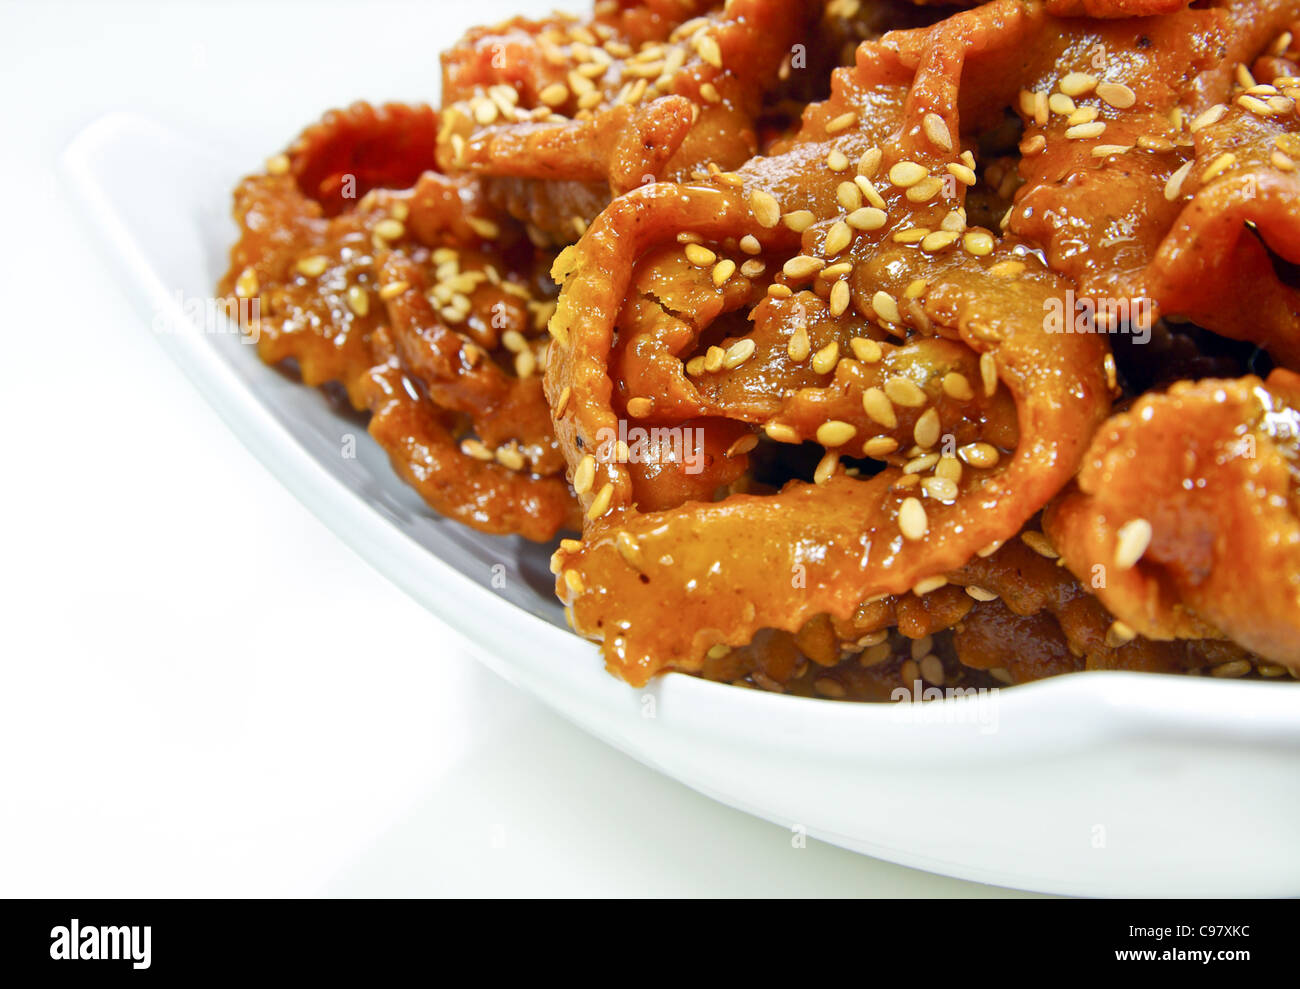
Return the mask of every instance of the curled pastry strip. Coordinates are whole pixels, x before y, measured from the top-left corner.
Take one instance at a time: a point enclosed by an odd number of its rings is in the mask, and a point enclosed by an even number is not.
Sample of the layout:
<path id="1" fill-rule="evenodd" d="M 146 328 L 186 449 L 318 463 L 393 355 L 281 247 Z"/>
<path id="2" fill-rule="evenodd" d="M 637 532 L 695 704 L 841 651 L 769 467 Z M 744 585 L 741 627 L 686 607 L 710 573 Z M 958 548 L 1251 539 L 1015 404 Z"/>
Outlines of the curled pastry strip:
<path id="1" fill-rule="evenodd" d="M 435 115 L 426 107 L 385 106 L 379 110 L 360 104 L 328 115 L 236 191 L 236 217 L 242 232 L 219 291 L 231 301 L 259 304 L 254 324 L 260 356 L 269 363 L 294 362 L 306 384 L 342 383 L 354 408 L 371 413 L 370 430 L 403 475 L 436 511 L 488 532 L 515 532 L 543 541 L 575 517 L 537 373 L 545 350 L 537 335 L 550 308 L 535 251 L 513 224 L 487 205 L 473 180 L 432 173 Z"/>
<path id="2" fill-rule="evenodd" d="M 1264 90 L 1244 107 L 1236 102 L 1196 135 L 1196 154 L 1178 192 L 1184 206 L 1146 271 L 1148 290 L 1163 311 L 1186 318 L 1226 336 L 1263 345 L 1278 362 L 1300 368 L 1300 336 L 1295 315 L 1300 309 L 1300 292 L 1291 271 L 1300 260 L 1300 128 L 1295 112 L 1296 98 L 1300 97 L 1300 77 L 1274 78 L 1283 85 L 1271 96 Z M 1251 306 L 1223 305 L 1222 287 L 1230 284 L 1251 286 Z"/>
<path id="3" fill-rule="evenodd" d="M 1300 84 L 1290 45 L 1300 4 L 1292 0 L 1233 3 L 1181 11 L 1152 21 L 1042 22 L 1031 44 L 1045 64 L 1032 71 L 1016 105 L 1025 124 L 1019 169 L 1022 181 L 1004 227 L 1042 246 L 1049 266 L 1075 280 L 1079 303 L 1104 333 L 1134 328 L 1143 334 L 1160 312 L 1190 318 L 1220 334 L 1265 343 L 1276 358 L 1294 364 L 1300 357 L 1292 316 L 1300 299 L 1277 270 L 1297 261 L 1296 184 L 1293 155 L 1300 151 L 1294 107 Z M 1250 312 L 1223 304 L 1217 287 L 1228 282 L 1258 286 Z"/>
<path id="4" fill-rule="evenodd" d="M 498 27 L 476 30 L 444 57 L 444 86 L 447 102 L 439 135 L 439 156 L 445 168 L 479 174 L 512 214 L 558 242 L 572 242 L 612 195 L 662 178 L 683 178 L 710 162 L 722 168 L 738 165 L 758 150 L 757 120 L 793 45 L 806 39 L 818 12 L 816 4 L 793 4 L 777 0 L 731 0 L 727 4 L 680 5 L 675 19 L 629 20 L 632 11 L 583 23 L 560 17 L 535 23 L 517 19 Z"/>
<path id="5" fill-rule="evenodd" d="M 779 157 L 758 160 L 715 183 L 639 189 L 616 200 L 556 265 L 564 286 L 551 328 L 557 344 L 545 377 L 558 433 L 586 511 L 584 539 L 556 553 L 557 585 L 579 631 L 602 641 L 608 666 L 632 683 L 641 683 L 663 667 L 697 671 L 711 646 L 744 644 L 762 627 L 793 631 L 818 614 L 846 618 L 866 598 L 903 592 L 950 571 L 1014 535 L 1073 474 L 1090 433 L 1110 406 L 1102 364 L 1107 348 L 1097 336 L 1056 336 L 1044 327 L 1044 306 L 1068 287 L 1014 240 L 974 230 L 973 250 L 947 250 L 962 234 L 905 250 L 891 234 L 925 226 L 927 235 L 960 207 L 962 185 L 938 198 L 942 182 L 924 196 L 907 196 L 917 166 L 929 174 L 961 161 L 956 152 L 956 89 L 965 52 L 1013 43 L 1023 34 L 1023 8 L 1008 4 L 951 18 L 926 32 L 929 44 L 913 79 L 902 72 L 889 37 L 860 48 L 857 73 L 839 78 L 830 103 L 808 111 L 803 134 Z M 835 150 L 897 179 L 879 210 L 890 221 L 853 239 L 848 286 L 857 311 L 827 302 L 849 327 L 870 319 L 905 339 L 934 334 L 959 342 L 975 354 L 993 392 L 1001 382 L 1014 402 L 1018 427 L 1015 454 L 972 461 L 952 485 L 930 485 L 938 496 L 923 495 L 906 466 L 890 466 L 866 480 L 835 471 L 815 484 L 794 482 L 770 496 L 740 495 L 650 513 L 639 510 L 633 473 L 625 464 L 593 457 L 596 439 L 620 425 L 610 364 L 616 326 L 637 261 L 685 231 L 717 248 L 751 238 L 765 255 L 789 252 L 793 233 L 769 214 L 778 203 L 802 200 L 825 225 L 804 228 L 801 254 L 783 267 L 781 299 L 828 262 L 813 257 L 836 220 L 839 176 L 817 167 Z M 913 377 L 881 381 L 909 409 L 936 402 L 942 384 L 915 364 Z M 765 422 L 768 435 L 800 440 L 811 423 L 782 411 Z M 868 371 L 851 394 L 861 403 L 876 379 Z M 653 620 L 665 608 L 679 617 L 672 624 Z M 912 298 L 903 289 L 916 280 L 925 288 Z M 845 441 L 826 435 L 822 444 L 833 450 Z M 851 197 L 844 210 L 867 208 Z"/>
<path id="6" fill-rule="evenodd" d="M 1168 393 L 1146 395 L 1099 431 L 1078 474 L 1077 487 L 1050 505 L 1043 525 L 1070 568 L 1081 580 L 1090 581 L 1102 603 L 1131 629 L 1155 640 L 1228 636 L 1244 646 L 1295 671 L 1300 670 L 1300 410 L 1300 376 L 1278 368 L 1265 383 L 1256 377 L 1177 383 Z"/>

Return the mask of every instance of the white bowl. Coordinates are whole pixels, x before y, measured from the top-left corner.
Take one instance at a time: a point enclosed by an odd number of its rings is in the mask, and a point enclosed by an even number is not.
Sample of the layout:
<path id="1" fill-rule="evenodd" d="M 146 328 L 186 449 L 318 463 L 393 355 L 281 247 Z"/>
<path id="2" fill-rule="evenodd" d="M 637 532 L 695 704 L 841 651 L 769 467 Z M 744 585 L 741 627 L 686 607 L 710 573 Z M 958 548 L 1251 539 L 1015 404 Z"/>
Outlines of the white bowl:
<path id="1" fill-rule="evenodd" d="M 398 478 L 357 421 L 340 414 L 321 396 L 260 363 L 255 351 L 217 321 L 204 330 L 185 312 L 209 301 L 236 232 L 229 217 L 231 189 L 240 175 L 256 167 L 265 149 L 248 149 L 246 160 L 215 158 L 200 128 L 185 136 L 130 115 L 112 115 L 89 127 L 64 154 L 68 177 L 169 353 L 240 438 L 300 500 L 368 561 L 439 617 L 477 642 L 485 664 L 619 750 L 729 805 L 835 844 L 902 864 L 978 881 L 1054 893 L 1175 896 L 1300 895 L 1300 690 L 1292 683 L 1232 682 L 1125 673 L 1082 673 L 972 698 L 903 705 L 849 704 L 772 695 L 671 674 L 638 691 L 605 674 L 595 648 L 567 631 L 553 595 L 546 550 L 518 540 L 484 536 L 433 516 Z M 341 437 L 357 436 L 357 458 L 340 457 Z"/>

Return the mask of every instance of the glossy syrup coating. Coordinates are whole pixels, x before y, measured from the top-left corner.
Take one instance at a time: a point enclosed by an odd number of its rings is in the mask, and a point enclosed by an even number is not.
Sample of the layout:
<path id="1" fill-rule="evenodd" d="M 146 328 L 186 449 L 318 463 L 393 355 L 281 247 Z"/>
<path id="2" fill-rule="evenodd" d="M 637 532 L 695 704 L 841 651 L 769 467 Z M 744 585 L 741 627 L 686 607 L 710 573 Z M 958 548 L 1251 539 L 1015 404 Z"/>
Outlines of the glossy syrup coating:
<path id="1" fill-rule="evenodd" d="M 601 644 L 609 670 L 636 685 L 668 669 L 761 689 L 837 699 L 888 700 L 934 687 L 984 689 L 1094 668 L 1272 678 L 1300 674 L 1299 406 L 1298 367 L 1300 0 L 1015 0 L 935 6 L 904 0 L 599 0 L 590 15 L 511 20 L 472 31 L 443 56 L 443 108 L 359 105 L 329 114 L 236 191 L 241 236 L 220 291 L 233 303 L 258 301 L 258 352 L 315 385 L 340 384 L 400 473 L 436 511 L 484 531 L 548 541 L 569 528 L 551 562 L 572 626 Z"/>
<path id="2" fill-rule="evenodd" d="M 572 465 L 592 459 L 588 438 L 635 411 L 659 423 L 747 423 L 766 443 L 817 444 L 824 450 L 813 476 L 772 492 L 737 483 L 674 506 L 645 482 L 638 465 L 597 461 L 580 495 L 588 518 L 583 541 L 556 553 L 557 588 L 579 631 L 602 642 L 610 669 L 636 684 L 665 668 L 705 673 L 771 629 L 795 637 L 829 618 L 832 629 L 870 601 L 939 593 L 982 553 L 993 553 L 1069 482 L 1120 384 L 1104 333 L 1051 333 L 1043 312 L 1089 293 L 1130 302 L 1154 295 L 1155 313 L 1182 303 L 1177 293 L 1149 293 L 1178 249 L 1191 202 L 1219 176 L 1211 169 L 1183 191 L 1175 182 L 1214 151 L 1196 138 L 1219 85 L 1243 88 L 1218 62 L 1224 51 L 1258 49 L 1295 15 L 1289 4 L 1256 5 L 1248 24 L 1239 4 L 1142 20 L 1062 21 L 1035 5 L 994 3 L 919 30 L 896 32 L 859 46 L 855 69 L 836 73 L 830 100 L 806 110 L 802 130 L 764 156 L 708 182 L 640 189 L 615 201 L 555 270 L 564 287 L 553 326 L 557 349 L 548 372 L 548 390 L 568 396 L 556 429 Z M 1060 618 L 990 600 L 974 605 L 957 653 L 976 656 L 970 629 L 1000 623 L 1015 641 L 1054 642 L 1012 680 L 1078 667 L 1182 668 L 1245 649 L 1222 642 L 1224 629 L 1199 627 L 1193 638 L 1217 645 L 1210 651 L 1146 643 L 1068 577 L 1089 610 L 1092 648 L 1061 633 Z M 1007 106 L 1021 116 L 1020 163 L 1012 206 L 995 229 L 972 227 L 963 203 L 976 163 L 957 135 L 992 126 Z M 753 456 L 753 440 L 729 447 L 733 459 Z M 1211 257 L 1237 264 L 1228 240 Z M 1284 234 L 1274 249 L 1293 254 Z"/>
<path id="3" fill-rule="evenodd" d="M 440 513 L 482 530 L 546 540 L 575 516 L 538 375 L 546 347 L 539 332 L 552 303 L 542 274 L 549 258 L 538 254 L 514 223 L 487 204 L 472 178 L 449 178 L 433 171 L 436 114 L 426 107 L 360 105 L 330 113 L 235 191 L 235 215 L 242 232 L 218 292 L 233 303 L 256 300 L 258 353 L 270 364 L 293 363 L 306 385 L 342 384 L 354 408 L 371 414 L 369 429 L 404 478 Z"/>

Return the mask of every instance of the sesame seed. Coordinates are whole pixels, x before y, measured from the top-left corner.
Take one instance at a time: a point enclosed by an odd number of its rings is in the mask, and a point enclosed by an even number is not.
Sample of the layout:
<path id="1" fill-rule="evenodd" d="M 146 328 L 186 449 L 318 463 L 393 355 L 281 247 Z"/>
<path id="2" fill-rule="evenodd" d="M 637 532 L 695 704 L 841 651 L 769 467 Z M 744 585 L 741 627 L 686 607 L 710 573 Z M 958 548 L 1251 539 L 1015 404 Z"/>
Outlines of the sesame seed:
<path id="1" fill-rule="evenodd" d="M 765 228 L 773 228 L 780 222 L 781 214 L 780 206 L 776 199 L 768 193 L 760 190 L 756 190 L 750 194 L 749 200 L 751 208 L 759 224 Z"/>
<path id="2" fill-rule="evenodd" d="M 851 300 L 851 290 L 848 282 L 842 280 L 836 282 L 832 287 L 829 298 L 829 308 L 832 316 L 840 316 L 847 310 Z"/>
<path id="3" fill-rule="evenodd" d="M 1251 671 L 1252 665 L 1249 660 L 1240 659 L 1217 665 L 1211 668 L 1210 675 L 1217 678 L 1237 678 L 1245 675 Z"/>
<path id="4" fill-rule="evenodd" d="M 911 202 L 924 202 L 934 197 L 943 188 L 943 180 L 936 176 L 929 176 L 905 190 L 905 197 Z"/>
<path id="5" fill-rule="evenodd" d="M 569 569 L 564 572 L 564 580 L 569 590 L 576 594 L 582 594 L 585 590 L 585 584 L 577 570 Z"/>
<path id="6" fill-rule="evenodd" d="M 1253 95 L 1241 95 L 1236 101 L 1239 106 L 1257 115 L 1264 116 L 1268 116 L 1272 115 L 1274 111 L 1268 102 L 1264 101 Z"/>
<path id="7" fill-rule="evenodd" d="M 984 392 L 986 397 L 993 397 L 998 384 L 998 375 L 995 357 L 989 352 L 985 352 L 980 355 L 979 365 Z"/>
<path id="8" fill-rule="evenodd" d="M 761 244 L 756 237 L 751 234 L 747 234 L 739 240 L 739 245 L 742 251 L 750 255 L 756 255 L 760 253 L 762 249 Z"/>
<path id="9" fill-rule="evenodd" d="M 467 438 L 461 442 L 460 447 L 461 452 L 477 460 L 485 462 L 494 460 L 494 454 L 480 440 L 473 438 Z"/>
<path id="10" fill-rule="evenodd" d="M 833 476 L 839 464 L 840 457 L 837 453 L 827 451 L 819 461 L 814 472 L 813 479 L 815 484 L 823 484 Z"/>
<path id="11" fill-rule="evenodd" d="M 377 223 L 374 228 L 374 234 L 383 240 L 390 241 L 399 239 L 405 234 L 405 226 L 401 221 L 391 218 L 387 218 Z"/>
<path id="12" fill-rule="evenodd" d="M 722 369 L 723 360 L 725 359 L 725 352 L 720 346 L 710 346 L 706 351 L 704 358 L 704 364 L 705 370 L 711 373 L 715 373 Z"/>
<path id="13" fill-rule="evenodd" d="M 795 210 L 783 215 L 781 219 L 787 228 L 797 233 L 801 233 L 815 222 L 815 215 L 809 210 Z"/>
<path id="14" fill-rule="evenodd" d="M 924 406 L 927 400 L 925 392 L 913 381 L 909 378 L 897 375 L 887 378 L 882 386 L 886 395 L 894 404 L 911 408 L 918 408 Z"/>
<path id="15" fill-rule="evenodd" d="M 853 236 L 852 228 L 844 221 L 836 221 L 830 228 L 827 233 L 823 249 L 826 256 L 833 256 L 840 253 L 851 243 Z"/>
<path id="16" fill-rule="evenodd" d="M 586 514 L 588 520 L 594 520 L 604 515 L 609 508 L 614 490 L 612 482 L 607 482 L 596 496 Z"/>
<path id="17" fill-rule="evenodd" d="M 999 596 L 991 591 L 977 585 L 969 585 L 965 587 L 965 592 L 976 601 L 985 602 L 996 600 Z"/>
<path id="18" fill-rule="evenodd" d="M 250 267 L 243 269 L 235 282 L 234 288 L 236 297 L 245 299 L 256 297 L 260 290 L 260 284 L 256 271 Z"/>
<path id="19" fill-rule="evenodd" d="M 1071 72 L 1060 79 L 1059 88 L 1065 94 L 1072 97 L 1084 94 L 1094 89 L 1098 83 L 1096 77 L 1090 74 L 1078 72 Z"/>
<path id="20" fill-rule="evenodd" d="M 751 433 L 740 437 L 732 443 L 725 453 L 726 458 L 731 458 L 749 453 L 758 445 L 759 440 L 757 435 Z"/>
<path id="21" fill-rule="evenodd" d="M 715 253 L 699 244 L 686 244 L 684 252 L 687 259 L 692 264 L 700 268 L 711 266 L 716 262 L 717 258 Z"/>
<path id="22" fill-rule="evenodd" d="M 1107 157 L 1125 153 L 1132 150 L 1131 146 L 1125 145 L 1097 145 L 1092 148 L 1091 153 L 1092 157 Z"/>
<path id="23" fill-rule="evenodd" d="M 818 427 L 816 433 L 817 441 L 824 447 L 837 447 L 845 445 L 856 436 L 856 428 L 850 423 L 840 420 L 829 420 Z"/>
<path id="24" fill-rule="evenodd" d="M 1044 91 L 1034 91 L 1032 98 L 1032 115 L 1035 123 L 1039 126 L 1045 126 L 1049 118 L 1049 106 L 1048 93 Z"/>
<path id="25" fill-rule="evenodd" d="M 856 111 L 850 111 L 839 115 L 827 122 L 826 127 L 826 133 L 831 134 L 838 133 L 848 129 L 857 123 L 858 115 Z"/>
<path id="26" fill-rule="evenodd" d="M 891 237 L 895 242 L 909 244 L 919 243 L 931 232 L 929 228 L 919 227 L 915 227 L 895 232 Z"/>
<path id="27" fill-rule="evenodd" d="M 1106 122 L 1096 121 L 1082 123 L 1068 128 L 1065 135 L 1067 139 L 1076 140 L 1089 139 L 1099 137 L 1106 129 Z"/>
<path id="28" fill-rule="evenodd" d="M 1025 263 L 1017 260 L 1006 260 L 998 263 L 989 268 L 988 272 L 991 276 L 1001 278 L 1011 278 L 1023 273 L 1026 269 Z"/>
<path id="29" fill-rule="evenodd" d="M 959 233 L 948 230 L 940 230 L 929 234 L 921 240 L 921 250 L 928 252 L 937 252 L 950 246 L 960 237 Z"/>
<path id="30" fill-rule="evenodd" d="M 722 54 L 717 40 L 710 34 L 704 33 L 697 36 L 695 43 L 695 50 L 705 62 L 718 69 L 722 69 Z"/>
<path id="31" fill-rule="evenodd" d="M 767 295 L 774 298 L 783 299 L 791 297 L 793 293 L 792 289 L 788 286 L 776 283 L 771 283 L 767 289 Z"/>
<path id="32" fill-rule="evenodd" d="M 652 413 L 654 406 L 654 401 L 651 397 L 638 396 L 629 399 L 626 406 L 629 415 L 635 418 L 646 418 Z"/>
<path id="33" fill-rule="evenodd" d="M 928 517 L 920 500 L 914 497 L 907 497 L 902 502 L 899 511 L 898 522 L 900 530 L 906 539 L 914 541 L 924 538 L 928 531 Z"/>
<path id="34" fill-rule="evenodd" d="M 864 176 L 860 175 L 853 180 L 861 192 L 863 197 L 869 205 L 883 210 L 886 205 L 884 198 L 875 187 L 871 180 Z"/>
<path id="35" fill-rule="evenodd" d="M 869 178 L 873 178 L 878 170 L 884 156 L 880 148 L 873 147 L 864 151 L 857 164 L 857 170 L 859 175 Z"/>
<path id="36" fill-rule="evenodd" d="M 994 237 L 986 231 L 980 230 L 975 230 L 966 234 L 963 240 L 963 245 L 967 252 L 976 256 L 987 256 L 993 252 L 995 245 Z"/>
<path id="37" fill-rule="evenodd" d="M 868 457 L 875 458 L 882 458 L 898 450 L 898 442 L 891 437 L 882 435 L 868 439 L 863 445 L 863 454 Z"/>
<path id="38" fill-rule="evenodd" d="M 735 272 L 737 267 L 734 261 L 730 259 L 724 259 L 716 264 L 712 272 L 712 280 L 714 285 L 719 288 L 723 287 Z"/>
<path id="39" fill-rule="evenodd" d="M 627 563 L 635 568 L 640 568 L 641 560 L 640 546 L 636 538 L 626 531 L 619 531 L 615 538 L 616 547 L 620 555 Z"/>
<path id="40" fill-rule="evenodd" d="M 1201 176 L 1202 183 L 1208 182 L 1236 164 L 1236 155 L 1230 152 L 1225 152 L 1217 157 L 1206 169 Z"/>
<path id="41" fill-rule="evenodd" d="M 799 255 L 792 258 L 785 263 L 782 270 L 786 277 L 797 280 L 809 278 L 825 267 L 825 260 L 807 255 Z"/>
<path id="42" fill-rule="evenodd" d="M 1066 121 L 1068 125 L 1074 125 L 1086 123 L 1096 120 L 1099 114 L 1098 108 L 1090 106 L 1078 108 L 1068 116 Z"/>
<path id="43" fill-rule="evenodd" d="M 538 97 L 541 102 L 549 107 L 555 108 L 565 103 L 569 97 L 569 90 L 562 82 L 556 82 L 545 87 L 539 92 Z"/>
<path id="44" fill-rule="evenodd" d="M 734 342 L 726 351 L 722 366 L 727 369 L 735 369 L 752 357 L 756 350 L 756 342 L 752 339 L 747 338 Z"/>
<path id="45" fill-rule="evenodd" d="M 1041 532 L 1033 530 L 1028 530 L 1020 534 L 1021 540 L 1035 552 L 1048 559 L 1057 559 L 1059 555 L 1046 536 Z"/>
<path id="46" fill-rule="evenodd" d="M 1060 115 L 1067 116 L 1072 113 L 1077 109 L 1075 102 L 1072 98 L 1062 93 L 1052 93 L 1048 100 L 1049 110 L 1053 113 Z"/>
<path id="47" fill-rule="evenodd" d="M 1149 546 L 1152 536 L 1152 527 L 1150 522 L 1143 518 L 1135 518 L 1122 525 L 1118 530 L 1114 560 L 1115 566 L 1122 570 L 1130 569 L 1139 561 Z"/>
<path id="48" fill-rule="evenodd" d="M 882 358 L 882 349 L 879 343 L 868 338 L 856 337 L 850 341 L 850 348 L 855 358 L 864 363 L 876 363 Z"/>
<path id="49" fill-rule="evenodd" d="M 837 201 L 841 207 L 847 211 L 852 212 L 862 207 L 862 193 L 859 187 L 852 181 L 841 182 L 837 187 L 836 194 Z"/>
<path id="50" fill-rule="evenodd" d="M 290 160 L 286 154 L 277 154 L 268 159 L 265 164 L 266 173 L 272 176 L 280 176 L 286 174 L 289 170 L 291 165 Z"/>
<path id="51" fill-rule="evenodd" d="M 1167 181 L 1164 188 L 1164 198 L 1171 202 L 1180 198 L 1182 186 L 1194 163 L 1194 159 L 1190 159 L 1173 173 Z"/>
<path id="52" fill-rule="evenodd" d="M 888 174 L 890 182 L 895 186 L 906 188 L 916 184 L 929 175 L 929 170 L 924 166 L 912 161 L 900 161 L 891 167 Z"/>
<path id="53" fill-rule="evenodd" d="M 537 358 L 531 349 L 527 349 L 518 353 L 514 359 L 514 366 L 517 377 L 522 378 L 527 378 L 532 376 L 536 372 L 537 366 Z"/>
<path id="54" fill-rule="evenodd" d="M 875 422 L 888 429 L 894 429 L 897 425 L 897 418 L 892 404 L 884 392 L 879 387 L 871 387 L 863 391 L 862 402 L 865 413 Z"/>
<path id="55" fill-rule="evenodd" d="M 834 369 L 839 357 L 839 346 L 836 341 L 832 341 L 813 354 L 811 366 L 816 373 L 823 374 L 829 373 Z"/>
<path id="56" fill-rule="evenodd" d="M 1138 147 L 1144 149 L 1144 151 L 1173 151 L 1174 147 L 1174 142 L 1167 138 L 1151 134 L 1144 134 L 1139 136 L 1138 141 Z"/>
<path id="57" fill-rule="evenodd" d="M 927 453 L 913 458 L 903 465 L 903 474 L 908 475 L 918 475 L 930 470 L 936 466 L 941 458 L 938 453 Z M 919 478 L 906 477 L 901 480 L 914 484 L 919 482 Z M 921 448 L 914 447 L 912 452 Z"/>
<path id="58" fill-rule="evenodd" d="M 766 435 L 771 439 L 778 442 L 790 444 L 796 444 L 800 442 L 799 434 L 794 428 L 786 424 L 771 422 L 764 427 Z"/>
<path id="59" fill-rule="evenodd" d="M 946 374 L 942 380 L 942 387 L 945 394 L 959 401 L 969 401 L 975 396 L 967 378 L 959 372 L 954 371 Z"/>
<path id="60" fill-rule="evenodd" d="M 959 457 L 969 465 L 978 468 L 990 468 L 996 465 L 1000 459 L 1000 455 L 996 447 L 986 442 L 975 442 L 960 447 L 957 452 Z"/>
<path id="61" fill-rule="evenodd" d="M 1031 156 L 1042 152 L 1047 147 L 1047 141 L 1045 136 L 1039 132 L 1023 139 L 1020 145 L 1020 150 L 1023 156 Z"/>
<path id="62" fill-rule="evenodd" d="M 887 221 L 887 214 L 881 209 L 874 207 L 865 207 L 853 210 L 847 217 L 846 221 L 850 227 L 862 231 L 869 231 L 879 229 L 884 226 Z"/>
<path id="63" fill-rule="evenodd" d="M 923 596 L 947 585 L 948 581 L 944 576 L 934 576 L 917 581 L 911 589 L 912 593 L 917 596 Z M 918 643 L 913 643 L 913 649 L 917 652 L 921 652 L 922 657 L 927 654 L 916 648 Z M 939 682 L 943 682 L 941 678 Z"/>
<path id="64" fill-rule="evenodd" d="M 511 470 L 522 470 L 526 465 L 524 457 L 512 441 L 512 445 L 504 445 L 496 449 L 495 455 L 496 461 Z"/>
<path id="65" fill-rule="evenodd" d="M 815 690 L 822 695 L 835 699 L 840 699 L 846 696 L 846 691 L 843 685 L 833 678 L 828 676 L 823 676 L 815 680 L 813 685 Z"/>
<path id="66" fill-rule="evenodd" d="M 972 186 L 976 184 L 977 180 L 976 174 L 972 168 L 963 164 L 955 163 L 950 163 L 946 166 L 946 170 L 959 181 L 968 186 Z"/>
<path id="67" fill-rule="evenodd" d="M 826 157 L 826 164 L 833 172 L 841 172 L 846 170 L 849 165 L 849 161 L 846 155 L 841 151 L 837 149 L 833 149 Z"/>
<path id="68" fill-rule="evenodd" d="M 1282 171 L 1291 171 L 1295 169 L 1295 161 L 1281 151 L 1274 150 L 1271 155 L 1270 160 L 1275 167 Z"/>
<path id="69" fill-rule="evenodd" d="M 888 322 L 897 324 L 901 323 L 901 315 L 896 300 L 887 292 L 880 290 L 873 295 L 871 302 L 872 307 L 878 318 Z"/>
<path id="70" fill-rule="evenodd" d="M 916 278 L 911 281 L 904 291 L 904 297 L 908 299 L 918 299 L 926 290 L 928 286 L 927 280 L 923 278 Z"/>
<path id="71" fill-rule="evenodd" d="M 944 672 L 942 662 L 937 655 L 932 653 L 923 657 L 918 663 L 918 667 L 920 674 L 925 681 L 936 686 L 942 686 L 944 682 Z"/>
<path id="72" fill-rule="evenodd" d="M 1191 132 L 1195 133 L 1219 121 L 1227 111 L 1227 106 L 1220 103 L 1210 107 L 1193 119 L 1189 127 Z"/>
<path id="73" fill-rule="evenodd" d="M 918 418 L 914 427 L 914 438 L 917 445 L 924 449 L 928 449 L 938 442 L 942 427 L 940 418 L 936 409 L 930 407 Z"/>
<path id="74" fill-rule="evenodd" d="M 954 501 L 958 494 L 958 486 L 954 481 L 935 476 L 922 479 L 921 484 L 922 490 L 930 497 L 940 501 Z"/>
<path id="75" fill-rule="evenodd" d="M 945 455 L 940 458 L 934 470 L 935 476 L 957 483 L 961 480 L 962 474 L 961 462 L 954 456 Z"/>
<path id="76" fill-rule="evenodd" d="M 947 123 L 939 114 L 931 112 L 924 115 L 922 124 L 925 135 L 934 145 L 944 151 L 951 151 L 953 147 L 950 129 Z"/>
<path id="77" fill-rule="evenodd" d="M 806 326 L 799 324 L 792 333 L 787 348 L 788 354 L 792 361 L 799 363 L 807 359 L 811 351 L 811 346 Z"/>
<path id="78" fill-rule="evenodd" d="M 1107 82 L 1099 82 L 1095 88 L 1095 92 L 1104 102 L 1117 109 L 1126 109 L 1132 107 L 1136 101 L 1136 94 L 1131 88 L 1124 84 Z"/>
<path id="79" fill-rule="evenodd" d="M 584 494 L 590 490 L 594 482 L 596 467 L 596 460 L 592 455 L 588 454 L 582 458 L 574 472 L 572 483 L 575 491 L 578 495 Z"/>
<path id="80" fill-rule="evenodd" d="M 322 255 L 314 255 L 300 259 L 296 265 L 297 272 L 306 277 L 319 277 L 328 267 L 329 259 Z"/>

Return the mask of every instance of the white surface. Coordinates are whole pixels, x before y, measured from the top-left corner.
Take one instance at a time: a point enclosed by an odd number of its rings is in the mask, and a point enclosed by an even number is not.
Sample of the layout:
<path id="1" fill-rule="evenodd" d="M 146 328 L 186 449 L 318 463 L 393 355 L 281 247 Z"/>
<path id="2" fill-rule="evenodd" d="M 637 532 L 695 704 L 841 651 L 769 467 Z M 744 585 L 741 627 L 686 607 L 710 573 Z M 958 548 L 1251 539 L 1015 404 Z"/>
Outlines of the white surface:
<path id="1" fill-rule="evenodd" d="M 213 132 L 273 150 L 322 109 L 358 98 L 419 98 L 437 75 L 431 49 L 471 18 L 487 20 L 515 9 L 505 4 L 32 4 L 4 5 L 0 40 L 6 221 L 0 252 L 7 321 L 3 517 L 4 645 L 0 668 L 0 895 L 749 893 L 967 895 L 1000 891 L 899 868 L 813 842 L 796 851 L 786 830 L 722 808 L 593 741 L 465 658 L 455 636 L 347 550 L 251 458 L 165 357 L 68 203 L 53 160 L 79 128 L 108 110 L 128 108 L 183 126 L 199 110 Z M 346 69 L 356 43 L 382 46 L 401 67 L 401 86 L 377 93 Z"/>

